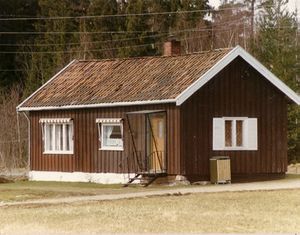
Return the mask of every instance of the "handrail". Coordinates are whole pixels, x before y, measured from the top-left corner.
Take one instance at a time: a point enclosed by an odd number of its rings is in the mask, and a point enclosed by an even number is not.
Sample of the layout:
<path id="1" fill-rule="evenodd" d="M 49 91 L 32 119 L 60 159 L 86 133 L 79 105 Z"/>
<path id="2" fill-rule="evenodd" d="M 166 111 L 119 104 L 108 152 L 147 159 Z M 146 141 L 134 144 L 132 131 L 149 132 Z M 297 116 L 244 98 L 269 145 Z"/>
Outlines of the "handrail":
<path id="1" fill-rule="evenodd" d="M 137 150 L 134 139 L 133 135 L 132 130 L 129 119 L 128 114 L 126 114 L 127 124 L 128 122 L 129 131 L 131 136 L 134 152 L 134 153 L 137 163 L 139 167 L 140 168 L 141 168 L 140 165 L 139 160 L 138 162 Z"/>

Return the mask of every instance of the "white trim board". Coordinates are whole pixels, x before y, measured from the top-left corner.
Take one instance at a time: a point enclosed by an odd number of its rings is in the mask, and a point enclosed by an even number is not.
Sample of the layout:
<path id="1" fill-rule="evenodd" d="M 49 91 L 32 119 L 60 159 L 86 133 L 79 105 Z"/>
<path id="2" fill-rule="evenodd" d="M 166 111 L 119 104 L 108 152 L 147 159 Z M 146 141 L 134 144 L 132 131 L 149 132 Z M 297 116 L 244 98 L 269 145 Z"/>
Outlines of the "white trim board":
<path id="1" fill-rule="evenodd" d="M 17 107 L 17 111 L 31 111 L 50 110 L 54 110 L 73 109 L 94 108 L 109 107 L 125 106 L 138 105 L 156 104 L 169 103 L 176 103 L 176 99 L 167 99 L 165 100 L 156 100 L 142 101 L 124 102 L 104 103 L 95 104 L 79 105 L 74 105 L 54 106 L 50 106 L 30 107 L 19 107 L 20 105 Z"/>
<path id="2" fill-rule="evenodd" d="M 69 172 L 47 171 L 30 171 L 29 174 L 29 180 L 32 181 L 47 181 L 70 182 L 89 182 L 103 184 L 124 184 L 128 182 L 129 178 L 133 178 L 135 174 L 119 173 L 96 173 L 74 172 Z"/>
<path id="3" fill-rule="evenodd" d="M 48 106 L 32 107 L 21 107 L 24 103 L 39 91 L 61 73 L 75 61 L 73 61 L 70 63 L 41 87 L 19 105 L 17 107 L 17 111 L 27 111 L 50 110 L 73 109 L 89 108 L 110 107 L 120 106 L 139 105 L 153 104 L 170 103 L 176 103 L 177 106 L 179 106 L 183 103 L 204 85 L 208 82 L 223 69 L 236 58 L 239 56 L 241 57 L 276 87 L 281 91 L 290 99 L 298 105 L 300 105 L 300 97 L 291 89 L 272 73 L 263 65 L 251 55 L 239 46 L 237 46 L 233 49 L 204 74 L 200 77 L 192 84 L 187 88 L 179 95 L 175 99 L 155 100 L 138 101 L 128 102 L 122 102 L 104 103 L 81 105 Z"/>

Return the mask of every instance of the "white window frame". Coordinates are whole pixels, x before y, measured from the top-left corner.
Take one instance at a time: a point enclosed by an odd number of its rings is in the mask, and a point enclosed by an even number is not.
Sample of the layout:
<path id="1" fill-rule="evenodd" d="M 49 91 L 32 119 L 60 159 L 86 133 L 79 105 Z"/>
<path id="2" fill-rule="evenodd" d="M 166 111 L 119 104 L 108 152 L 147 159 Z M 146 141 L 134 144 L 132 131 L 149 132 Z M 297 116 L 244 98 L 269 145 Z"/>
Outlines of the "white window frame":
<path id="1" fill-rule="evenodd" d="M 217 135 L 219 136 L 215 136 L 216 134 L 214 129 L 213 131 L 213 151 L 233 151 L 258 150 L 257 143 L 258 137 L 257 122 L 257 118 L 239 117 L 222 117 L 220 118 L 213 118 L 213 129 L 216 128 L 214 125 L 216 119 L 220 120 L 218 121 L 222 120 L 222 124 L 221 131 L 219 128 Z M 243 121 L 243 138 L 243 146 L 236 146 L 236 139 L 237 141 L 236 132 L 236 122 L 239 121 Z M 232 146 L 226 146 L 225 120 L 226 121 L 232 121 L 232 129 L 231 127 L 232 135 L 231 133 L 232 139 Z M 256 124 L 256 128 L 254 128 L 256 130 L 250 130 L 248 129 L 253 127 L 249 126 L 249 124 L 250 120 L 254 120 Z M 253 137 L 251 137 L 251 142 L 249 139 L 249 134 L 254 136 L 255 140 L 253 143 Z M 215 146 L 215 141 L 217 141 L 217 146 Z M 220 137 L 220 133 L 222 133 L 222 136 Z M 220 128 L 219 124 L 218 127 Z"/>
<path id="2" fill-rule="evenodd" d="M 224 151 L 225 150 L 247 150 L 248 144 L 248 132 L 247 117 L 223 117 L 224 123 L 224 129 L 225 131 L 225 121 L 232 121 L 231 135 L 232 139 L 232 146 L 227 146 L 225 145 L 226 141 L 226 135 L 224 131 Z M 243 142 L 243 146 L 236 146 L 236 142 L 237 138 L 236 133 L 236 122 L 238 121 L 243 121 L 242 134 L 243 134 L 242 138 Z"/>
<path id="3" fill-rule="evenodd" d="M 74 127 L 73 122 L 72 120 L 61 122 L 59 121 L 62 119 L 50 119 L 45 122 L 41 122 L 42 126 L 43 144 L 43 154 L 63 154 L 61 155 L 68 154 L 73 154 L 74 152 Z M 63 149 L 61 150 L 48 150 L 46 146 L 48 142 L 47 138 L 47 134 L 48 130 L 46 129 L 48 125 L 53 125 L 52 132 L 52 145 L 56 145 L 55 133 L 57 125 L 63 125 L 62 133 L 60 131 L 60 135 L 62 134 L 63 136 Z M 70 150 L 65 150 L 66 148 L 66 138 L 64 137 L 66 134 L 66 125 L 69 125 L 69 140 Z"/>
<path id="4" fill-rule="evenodd" d="M 96 120 L 98 127 L 98 133 L 100 145 L 99 150 L 103 150 L 118 151 L 123 151 L 124 149 L 124 138 L 123 127 L 123 123 L 121 119 L 115 119 L 120 121 L 109 122 L 113 119 L 101 119 L 101 121 L 97 122 Z M 107 126 L 120 126 L 122 146 L 104 146 L 104 127 Z"/>

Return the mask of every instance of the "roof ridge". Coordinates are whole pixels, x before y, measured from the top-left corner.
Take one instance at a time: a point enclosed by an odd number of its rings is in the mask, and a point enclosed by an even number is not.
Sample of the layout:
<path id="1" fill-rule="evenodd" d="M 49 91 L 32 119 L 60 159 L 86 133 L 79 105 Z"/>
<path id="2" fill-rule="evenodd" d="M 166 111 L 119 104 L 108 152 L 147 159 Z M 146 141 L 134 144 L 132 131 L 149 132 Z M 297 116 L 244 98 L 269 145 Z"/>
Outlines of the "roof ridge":
<path id="1" fill-rule="evenodd" d="M 110 61 L 129 60 L 149 59 L 154 58 L 167 58 L 182 57 L 194 55 L 206 54 L 215 52 L 219 52 L 232 50 L 235 48 L 233 47 L 229 47 L 227 48 L 221 48 L 210 50 L 205 51 L 195 52 L 185 54 L 166 56 L 162 55 L 148 56 L 127 57 L 108 58 L 100 59 L 86 59 L 88 60 L 80 59 L 76 59 L 77 62 L 95 62 Z"/>

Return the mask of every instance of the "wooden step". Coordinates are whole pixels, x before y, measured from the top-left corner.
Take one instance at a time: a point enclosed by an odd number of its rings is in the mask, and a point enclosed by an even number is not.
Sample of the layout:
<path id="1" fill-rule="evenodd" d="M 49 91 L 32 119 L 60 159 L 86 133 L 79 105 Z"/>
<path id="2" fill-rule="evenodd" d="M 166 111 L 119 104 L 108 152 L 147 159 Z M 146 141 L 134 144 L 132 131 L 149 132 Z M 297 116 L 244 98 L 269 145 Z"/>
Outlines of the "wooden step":
<path id="1" fill-rule="evenodd" d="M 137 180 L 139 180 L 140 185 L 144 186 L 145 187 L 149 186 L 152 183 L 158 178 L 162 176 L 166 176 L 168 174 L 165 172 L 161 172 L 157 173 L 151 172 L 138 172 L 134 177 L 129 179 L 129 180 L 125 185 L 124 183 L 123 187 L 127 187 L 132 183 Z"/>

